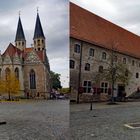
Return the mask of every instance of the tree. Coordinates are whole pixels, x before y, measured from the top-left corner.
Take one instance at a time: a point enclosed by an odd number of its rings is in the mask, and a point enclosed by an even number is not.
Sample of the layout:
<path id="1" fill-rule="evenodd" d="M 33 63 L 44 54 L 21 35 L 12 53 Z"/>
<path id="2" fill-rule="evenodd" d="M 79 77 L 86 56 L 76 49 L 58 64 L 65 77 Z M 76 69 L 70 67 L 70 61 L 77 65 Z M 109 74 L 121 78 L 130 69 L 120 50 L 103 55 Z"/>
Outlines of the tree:
<path id="1" fill-rule="evenodd" d="M 126 64 L 123 64 L 119 62 L 116 62 L 116 50 L 117 52 L 116 48 L 112 47 L 112 49 L 110 51 L 109 59 L 107 65 L 108 65 L 107 69 L 103 69 L 103 70 L 96 73 L 95 80 L 97 83 L 102 80 L 106 80 L 110 82 L 112 87 L 110 88 L 112 88 L 111 93 L 111 98 L 112 100 L 110 101 L 114 102 L 114 97 L 113 99 L 114 93 L 114 85 L 118 82 L 120 82 L 125 85 L 129 85 L 128 84 L 132 75 L 130 71 L 128 69 Z"/>
<path id="2" fill-rule="evenodd" d="M 60 93 L 68 94 L 70 91 L 70 89 L 68 88 L 61 88 L 60 91 Z"/>
<path id="3" fill-rule="evenodd" d="M 19 94 L 20 86 L 19 80 L 16 78 L 15 74 L 9 73 L 8 73 L 5 78 L 6 79 L 2 78 L 0 80 L 0 90 L 1 94 L 7 94 L 8 93 L 9 100 L 11 100 L 11 95 L 18 95 Z"/>
<path id="4" fill-rule="evenodd" d="M 52 88 L 57 89 L 61 89 L 62 88 L 60 78 L 60 74 L 56 73 L 52 71 L 50 71 L 52 84 Z"/>

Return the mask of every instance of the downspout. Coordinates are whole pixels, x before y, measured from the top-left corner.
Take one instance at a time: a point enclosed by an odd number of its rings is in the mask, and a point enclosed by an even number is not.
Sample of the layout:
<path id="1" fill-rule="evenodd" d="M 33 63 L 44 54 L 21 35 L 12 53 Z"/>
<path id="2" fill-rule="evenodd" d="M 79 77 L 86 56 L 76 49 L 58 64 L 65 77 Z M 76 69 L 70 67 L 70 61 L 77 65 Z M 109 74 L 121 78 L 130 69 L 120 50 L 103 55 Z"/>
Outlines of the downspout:
<path id="1" fill-rule="evenodd" d="M 81 76 L 82 62 L 82 57 L 83 45 L 83 41 L 81 41 L 80 55 L 79 69 L 78 82 L 78 90 L 77 99 L 77 103 L 79 103 L 79 97 L 80 93 L 79 89 L 81 85 Z"/>

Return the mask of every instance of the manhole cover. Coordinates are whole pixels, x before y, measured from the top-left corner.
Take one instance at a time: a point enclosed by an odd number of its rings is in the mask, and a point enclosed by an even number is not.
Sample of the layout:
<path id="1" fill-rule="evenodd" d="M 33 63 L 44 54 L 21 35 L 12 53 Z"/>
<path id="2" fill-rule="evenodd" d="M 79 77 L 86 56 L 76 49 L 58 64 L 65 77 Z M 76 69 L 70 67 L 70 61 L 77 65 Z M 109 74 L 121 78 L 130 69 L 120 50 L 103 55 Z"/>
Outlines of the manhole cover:
<path id="1" fill-rule="evenodd" d="M 140 122 L 136 123 L 132 123 L 126 124 L 124 126 L 129 128 L 132 129 L 140 129 Z"/>

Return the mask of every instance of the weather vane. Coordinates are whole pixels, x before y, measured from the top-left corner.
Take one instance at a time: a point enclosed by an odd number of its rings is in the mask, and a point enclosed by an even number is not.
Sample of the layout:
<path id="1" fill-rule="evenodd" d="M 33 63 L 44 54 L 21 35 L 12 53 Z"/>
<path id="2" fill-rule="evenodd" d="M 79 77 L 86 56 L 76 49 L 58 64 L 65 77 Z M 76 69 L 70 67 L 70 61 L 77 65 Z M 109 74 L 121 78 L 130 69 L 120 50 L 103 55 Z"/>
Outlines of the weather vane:
<path id="1" fill-rule="evenodd" d="M 21 15 L 21 11 L 19 11 L 19 17 Z"/>
<path id="2" fill-rule="evenodd" d="M 37 14 L 39 11 L 39 7 L 37 7 Z"/>

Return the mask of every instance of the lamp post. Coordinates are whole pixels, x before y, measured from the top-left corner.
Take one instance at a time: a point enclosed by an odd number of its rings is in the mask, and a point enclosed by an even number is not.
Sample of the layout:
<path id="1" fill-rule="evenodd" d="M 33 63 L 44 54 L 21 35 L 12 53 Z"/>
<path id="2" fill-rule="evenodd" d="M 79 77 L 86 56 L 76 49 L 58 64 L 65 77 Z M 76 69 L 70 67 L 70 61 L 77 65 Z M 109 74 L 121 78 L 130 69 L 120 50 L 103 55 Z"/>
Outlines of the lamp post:
<path id="1" fill-rule="evenodd" d="M 90 109 L 91 110 L 93 110 L 93 105 L 92 107 L 93 103 L 93 98 L 94 88 L 92 86 L 91 91 L 92 95 L 91 96 Z"/>

